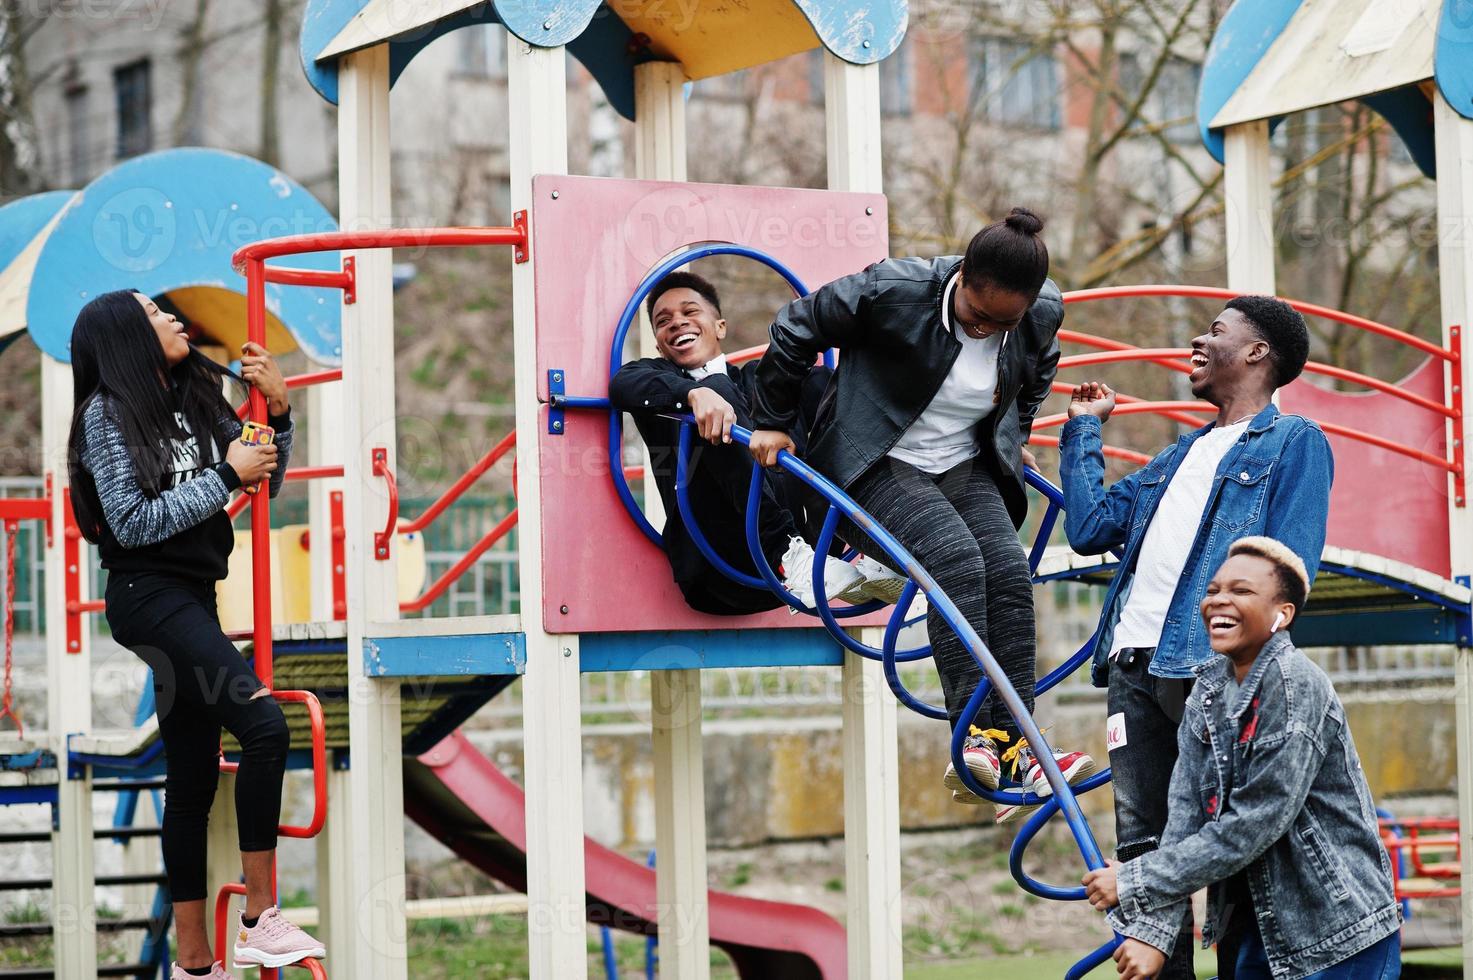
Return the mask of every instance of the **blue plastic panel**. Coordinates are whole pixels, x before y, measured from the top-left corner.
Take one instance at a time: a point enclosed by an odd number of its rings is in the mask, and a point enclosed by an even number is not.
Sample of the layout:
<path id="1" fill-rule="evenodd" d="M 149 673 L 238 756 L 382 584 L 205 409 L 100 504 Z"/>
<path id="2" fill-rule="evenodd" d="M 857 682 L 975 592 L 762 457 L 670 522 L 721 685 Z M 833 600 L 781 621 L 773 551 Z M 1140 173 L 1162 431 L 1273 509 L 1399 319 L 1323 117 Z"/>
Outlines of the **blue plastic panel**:
<path id="1" fill-rule="evenodd" d="M 134 157 L 105 173 L 69 201 L 41 251 L 31 283 L 27 305 L 27 327 L 40 349 L 68 364 L 70 335 L 78 311 L 93 297 L 110 290 L 131 288 L 153 296 L 184 287 L 216 287 L 244 295 L 245 279 L 231 268 L 231 257 L 238 247 L 266 238 L 337 230 L 336 220 L 310 193 L 277 169 L 240 154 L 188 147 Z M 294 336 L 304 353 L 317 364 L 340 364 L 340 296 L 337 290 L 266 284 L 266 304 Z M 338 270 L 338 252 L 296 256 L 279 264 L 300 268 Z"/>
<path id="2" fill-rule="evenodd" d="M 842 664 L 842 651 L 823 629 L 752 629 L 709 631 L 662 631 L 585 634 L 580 639 L 580 661 L 582 672 L 743 667 L 813 666 L 837 666 Z"/>
<path id="3" fill-rule="evenodd" d="M 519 675 L 525 672 L 526 658 L 525 633 L 499 633 L 365 638 L 363 652 L 365 673 L 374 677 Z"/>

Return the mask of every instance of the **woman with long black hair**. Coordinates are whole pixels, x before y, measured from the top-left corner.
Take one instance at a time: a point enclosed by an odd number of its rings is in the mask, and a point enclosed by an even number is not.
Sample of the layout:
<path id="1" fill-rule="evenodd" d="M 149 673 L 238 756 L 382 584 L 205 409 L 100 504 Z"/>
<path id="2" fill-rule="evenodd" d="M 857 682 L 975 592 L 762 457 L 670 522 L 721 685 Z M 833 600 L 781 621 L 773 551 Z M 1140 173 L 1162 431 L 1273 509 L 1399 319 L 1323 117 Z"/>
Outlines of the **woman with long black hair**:
<path id="1" fill-rule="evenodd" d="M 114 637 L 151 667 L 166 768 L 162 848 L 176 922 L 177 956 L 171 977 L 229 978 L 211 953 L 205 929 L 207 819 L 216 792 L 221 728 L 228 730 L 242 746 L 235 798 L 246 899 L 235 947 L 236 963 L 277 967 L 325 954 L 321 945 L 281 916 L 272 893 L 272 877 L 289 732 L 282 711 L 219 625 L 214 587 L 225 575 L 235 536 L 224 508 L 234 491 L 268 481 L 273 498 L 282 486 L 293 433 L 285 380 L 270 353 L 255 343 L 244 344 L 240 377 L 213 362 L 188 343 L 183 324 L 142 293 L 122 289 L 97 296 L 78 313 L 71 340 L 75 404 L 69 443 L 69 469 L 75 515 L 83 535 L 99 547 L 102 566 L 107 569 L 106 614 Z M 238 440 L 243 428 L 222 391 L 226 379 L 253 386 L 266 398 L 275 445 L 245 445 Z"/>
<path id="2" fill-rule="evenodd" d="M 842 353 L 809 435 L 807 461 L 841 486 L 929 571 L 990 649 L 1030 712 L 1034 701 L 1036 641 L 1030 570 L 1017 532 L 1028 509 L 1023 478 L 1032 420 L 1051 387 L 1060 354 L 1056 336 L 1064 316 L 1060 293 L 1049 279 L 1042 219 L 1026 208 L 1014 208 L 1006 217 L 979 230 L 962 256 L 887 259 L 793 301 L 779 312 L 770 330 L 770 343 L 756 373 L 751 452 L 765 466 L 775 465 L 778 452 L 794 448 L 785 430 L 793 423 L 801 381 L 822 350 L 835 346 Z M 927 624 L 950 724 L 970 726 L 963 758 L 973 776 L 988 789 L 998 788 L 1003 762 L 1011 762 L 1016 782 L 1042 796 L 1051 792 L 1042 769 L 994 690 L 975 719 L 961 716 L 983 673 L 932 605 Z M 1054 752 L 1065 777 L 1074 783 L 1096 771 L 1093 759 L 1081 752 Z M 845 521 L 839 534 L 869 557 L 883 559 L 883 553 L 859 528 Z M 949 767 L 943 780 L 957 802 L 980 803 Z M 1018 821 L 1030 808 L 998 804 L 998 822 Z"/>

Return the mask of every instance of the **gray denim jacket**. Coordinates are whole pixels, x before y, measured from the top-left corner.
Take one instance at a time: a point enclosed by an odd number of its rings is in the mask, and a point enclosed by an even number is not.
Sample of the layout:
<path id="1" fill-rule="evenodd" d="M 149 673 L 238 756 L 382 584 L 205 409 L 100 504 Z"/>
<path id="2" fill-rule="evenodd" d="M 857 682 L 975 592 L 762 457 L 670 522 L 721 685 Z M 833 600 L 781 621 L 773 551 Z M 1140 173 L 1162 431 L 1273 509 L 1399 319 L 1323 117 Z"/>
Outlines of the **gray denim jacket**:
<path id="1" fill-rule="evenodd" d="M 1400 929 L 1400 908 L 1395 899 L 1389 861 L 1378 836 L 1375 810 L 1341 704 L 1327 676 L 1292 645 L 1286 630 L 1272 636 L 1235 696 L 1222 696 L 1234 667 L 1221 655 L 1200 668 L 1179 729 L 1179 756 L 1170 785 L 1169 818 L 1160 849 L 1122 865 L 1118 879 L 1119 906 L 1108 917 L 1118 933 L 1170 952 L 1191 895 L 1203 887 L 1210 888 L 1203 947 L 1214 943 L 1231 910 L 1223 907 L 1223 882 L 1245 868 L 1260 931 L 1275 980 L 1294 980 L 1349 958 Z"/>

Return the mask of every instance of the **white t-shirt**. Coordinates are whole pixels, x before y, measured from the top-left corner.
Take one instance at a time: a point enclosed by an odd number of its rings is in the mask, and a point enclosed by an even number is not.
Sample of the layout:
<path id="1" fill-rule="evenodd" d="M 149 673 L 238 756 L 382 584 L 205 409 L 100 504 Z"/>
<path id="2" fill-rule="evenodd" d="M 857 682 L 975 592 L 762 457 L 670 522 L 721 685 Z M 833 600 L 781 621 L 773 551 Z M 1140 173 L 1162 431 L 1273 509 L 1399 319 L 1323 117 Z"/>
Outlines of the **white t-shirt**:
<path id="1" fill-rule="evenodd" d="M 1169 483 L 1145 534 L 1128 597 L 1113 636 L 1111 657 L 1123 649 L 1156 647 L 1163 629 L 1164 621 L 1201 523 L 1220 461 L 1247 428 L 1250 418 L 1223 428 L 1214 428 L 1195 441 Z"/>
<path id="2" fill-rule="evenodd" d="M 889 456 L 910 464 L 927 473 L 939 474 L 978 454 L 976 431 L 978 424 L 996 409 L 999 356 L 1008 334 L 1001 331 L 981 340 L 974 339 L 952 325 L 952 299 L 960 273 L 954 275 L 944 291 L 942 301 L 942 322 L 962 344 L 962 350 L 931 402 L 889 451 Z"/>

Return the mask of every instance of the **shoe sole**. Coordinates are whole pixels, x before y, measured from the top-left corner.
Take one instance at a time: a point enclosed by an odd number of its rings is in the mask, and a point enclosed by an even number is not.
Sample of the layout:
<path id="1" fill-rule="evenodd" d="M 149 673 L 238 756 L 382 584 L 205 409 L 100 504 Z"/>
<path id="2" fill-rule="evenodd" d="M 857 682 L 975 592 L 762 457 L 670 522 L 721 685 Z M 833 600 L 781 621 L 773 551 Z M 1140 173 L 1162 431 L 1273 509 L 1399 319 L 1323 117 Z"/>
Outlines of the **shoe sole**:
<path id="1" fill-rule="evenodd" d="M 319 946 L 307 951 L 281 954 L 272 954 L 251 948 L 237 945 L 234 949 L 234 965 L 238 967 L 259 967 L 278 968 L 291 965 L 306 959 L 325 959 L 325 949 Z"/>
<path id="2" fill-rule="evenodd" d="M 865 579 L 859 588 L 863 595 L 868 598 L 878 600 L 891 605 L 898 602 L 909 580 L 903 579 L 886 578 L 877 580 Z"/>
<path id="3" fill-rule="evenodd" d="M 949 766 L 943 780 L 943 785 L 953 791 L 953 801 L 969 805 L 978 805 L 987 801 L 973 793 L 963 782 L 953 766 Z M 985 767 L 972 765 L 969 760 L 967 766 L 974 779 L 988 790 L 996 790 L 1000 773 L 991 771 Z"/>

